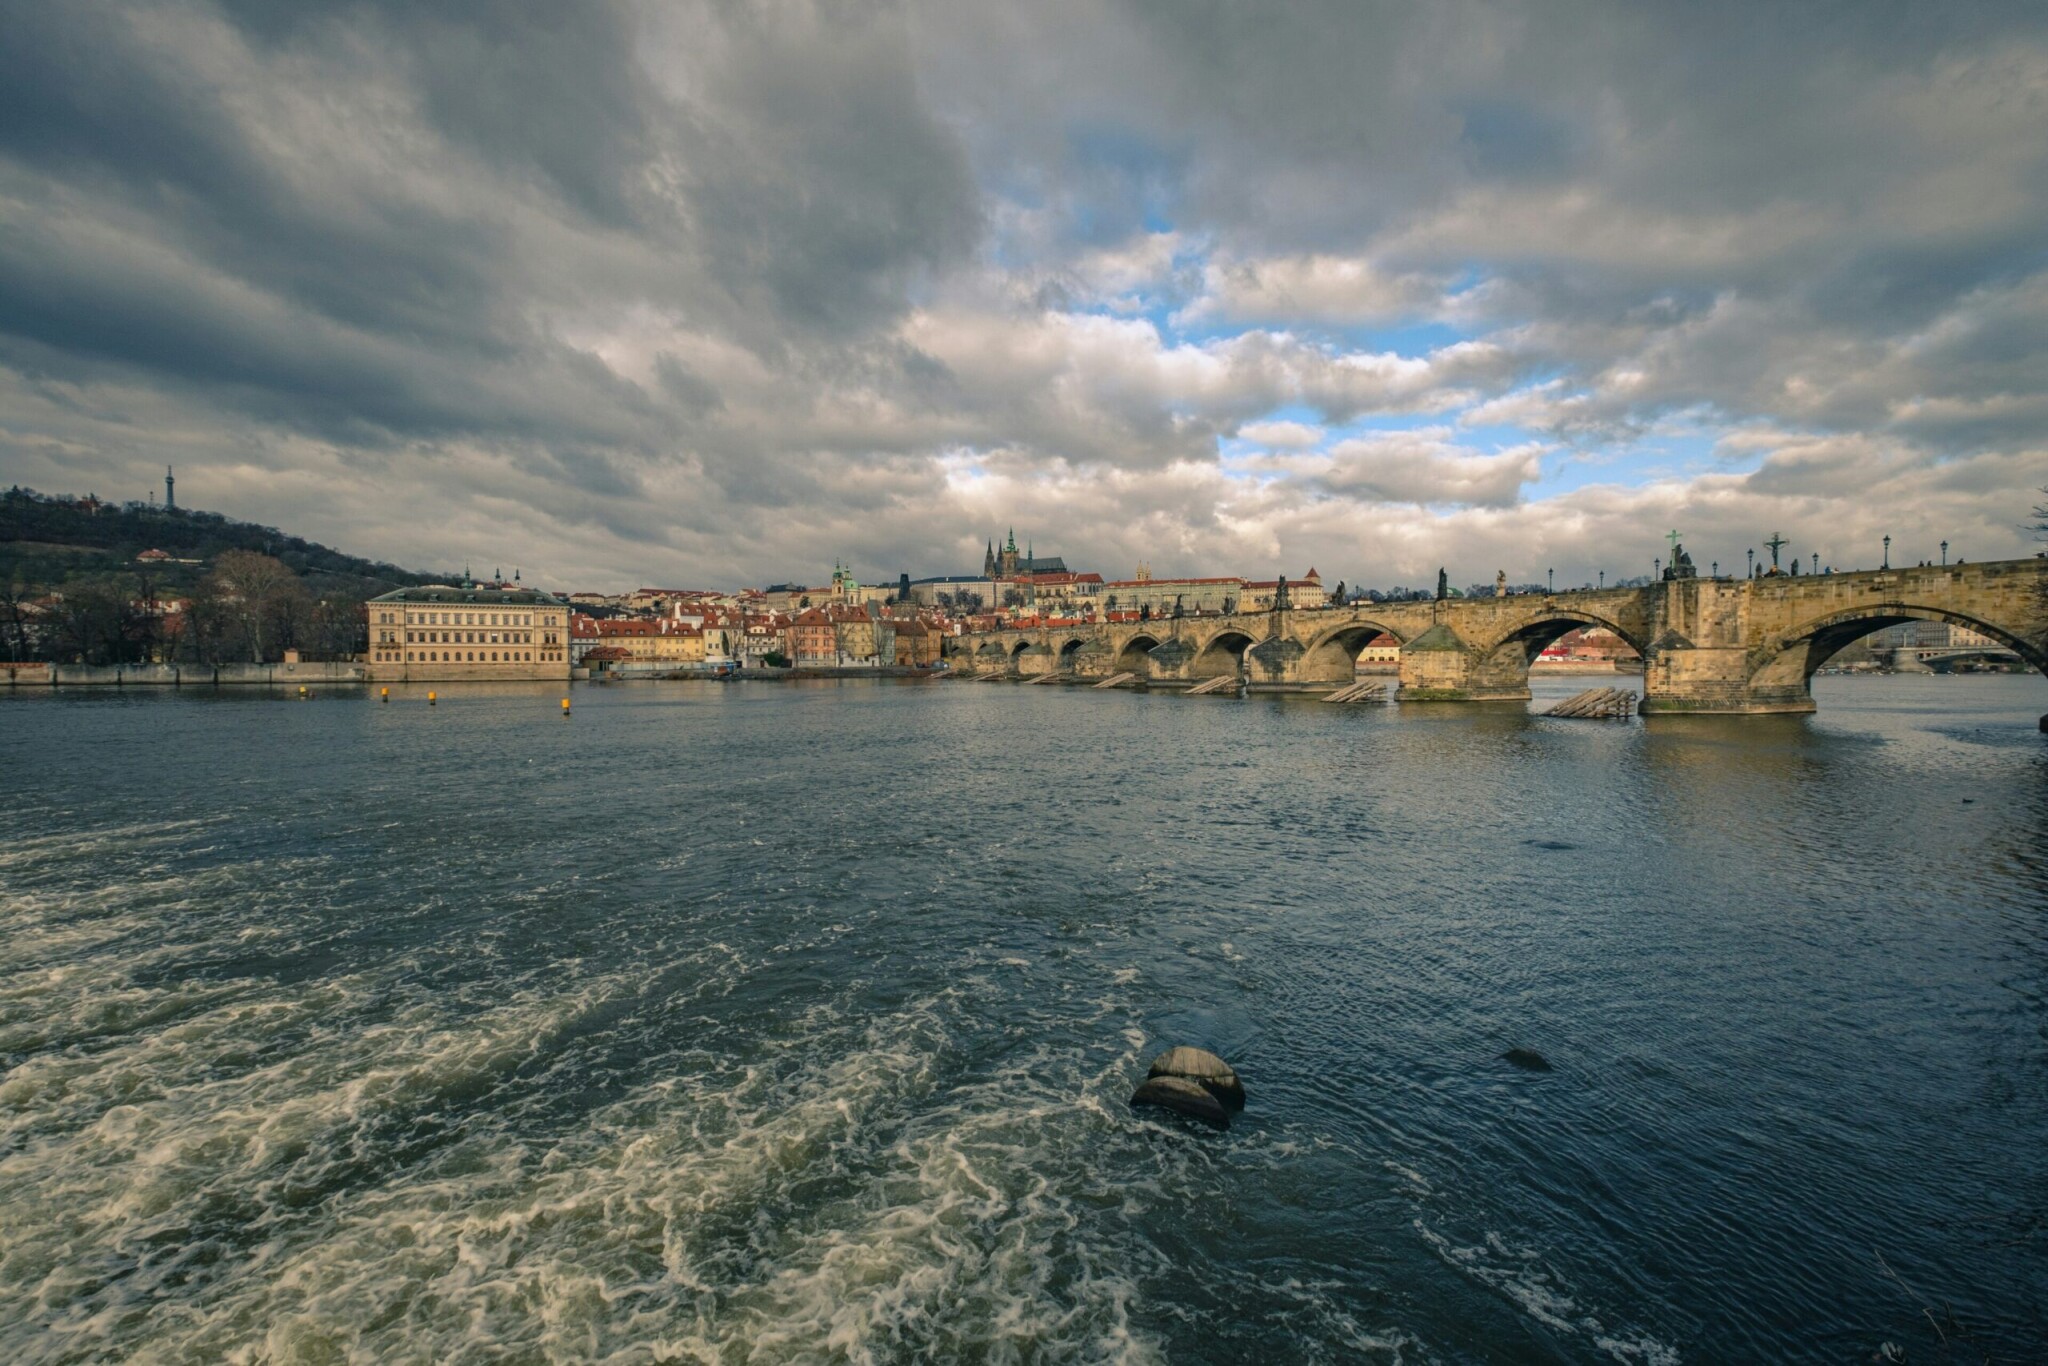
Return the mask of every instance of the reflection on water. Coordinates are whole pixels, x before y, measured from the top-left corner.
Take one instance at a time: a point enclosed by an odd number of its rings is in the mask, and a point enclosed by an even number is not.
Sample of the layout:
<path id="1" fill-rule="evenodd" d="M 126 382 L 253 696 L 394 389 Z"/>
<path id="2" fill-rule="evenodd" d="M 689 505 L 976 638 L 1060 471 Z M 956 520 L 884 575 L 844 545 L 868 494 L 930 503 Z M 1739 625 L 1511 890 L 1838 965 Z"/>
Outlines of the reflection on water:
<path id="1" fill-rule="evenodd" d="M 1512 707 L 1376 707 L 886 683 L 588 687 L 566 721 L 545 687 L 289 697 L 207 692 L 0 699 L 0 759 L 17 779 L 0 825 L 0 1334 L 8 1360 L 893 1359 L 1863 1361 L 1886 1339 L 1938 1360 L 1919 1296 L 2002 1360 L 2042 1357 L 2048 1271 L 2048 743 L 2040 678 L 1817 679 L 1817 717 L 1559 721 Z M 1133 1116 L 1123 1102 L 1153 1050 L 1203 1042 L 1236 1061 L 1253 1095 L 1243 1122 L 1219 1137 Z M 1510 1045 L 1542 1050 L 1555 1070 L 1523 1073 L 1497 1060 Z M 1537 708 L 1584 680 L 1541 680 Z"/>

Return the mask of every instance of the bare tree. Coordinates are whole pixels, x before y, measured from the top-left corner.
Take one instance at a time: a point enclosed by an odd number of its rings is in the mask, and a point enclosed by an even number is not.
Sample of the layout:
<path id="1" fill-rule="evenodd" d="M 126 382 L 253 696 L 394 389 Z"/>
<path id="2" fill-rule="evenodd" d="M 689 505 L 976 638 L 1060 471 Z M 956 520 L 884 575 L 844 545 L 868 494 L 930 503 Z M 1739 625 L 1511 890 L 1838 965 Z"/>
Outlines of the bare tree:
<path id="1" fill-rule="evenodd" d="M 283 648 L 275 635 L 280 624 L 288 631 L 298 619 L 298 604 L 286 600 L 294 587 L 302 599 L 305 592 L 288 566 L 270 556 L 239 550 L 221 553 L 208 580 L 223 616 L 233 621 L 237 639 L 232 643 L 246 651 L 251 662 L 263 662 L 271 648 Z"/>
<path id="2" fill-rule="evenodd" d="M 21 581 L 11 581 L 0 589 L 0 625 L 4 625 L 9 660 L 24 661 L 31 657 L 29 622 L 31 589 Z"/>
<path id="3" fill-rule="evenodd" d="M 330 659 L 346 658 L 368 650 L 367 622 L 359 603 L 343 599 L 324 598 L 315 605 L 311 615 L 308 644 L 317 656 Z"/>
<path id="4" fill-rule="evenodd" d="M 194 662 L 209 665 L 223 663 L 231 649 L 236 623 L 236 605 L 227 599 L 210 574 L 189 597 L 186 614 L 187 621 L 184 637 L 184 648 Z"/>
<path id="5" fill-rule="evenodd" d="M 64 653 L 89 666 L 128 662 L 135 651 L 141 615 L 134 605 L 130 584 L 115 575 L 74 582 L 66 586 L 58 618 L 59 637 Z"/>

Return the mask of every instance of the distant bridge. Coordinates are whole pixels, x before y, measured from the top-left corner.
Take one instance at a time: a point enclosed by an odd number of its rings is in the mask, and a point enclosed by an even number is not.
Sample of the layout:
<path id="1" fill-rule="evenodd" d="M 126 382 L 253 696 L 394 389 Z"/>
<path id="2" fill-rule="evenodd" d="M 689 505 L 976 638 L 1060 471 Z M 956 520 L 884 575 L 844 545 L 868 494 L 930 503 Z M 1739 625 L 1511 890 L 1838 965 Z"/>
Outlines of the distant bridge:
<path id="1" fill-rule="evenodd" d="M 2024 662 L 2015 651 L 1996 645 L 1975 645 L 1969 646 L 1919 647 L 1897 647 L 1889 653 L 1894 668 L 1913 670 L 1921 668 L 1935 672 L 1947 672 L 1959 663 L 1972 661 L 2007 664 Z"/>
<path id="2" fill-rule="evenodd" d="M 1383 633 L 1400 642 L 1400 695 L 1407 700 L 1482 701 L 1527 699 L 1529 666 L 1545 646 L 1575 627 L 1606 627 L 1644 658 L 1644 712 L 1717 713 L 1812 712 L 1811 676 L 1837 650 L 1876 630 L 1912 621 L 1940 621 L 1975 630 L 2009 648 L 2029 666 L 2048 674 L 2048 560 L 2038 559 L 1752 579 L 1677 579 L 1642 587 L 1303 609 L 971 633 L 947 642 L 954 667 L 1032 676 L 1058 672 L 1088 679 L 1131 673 L 1138 681 L 1185 684 L 1240 674 L 1254 687 L 1311 689 L 1351 681 L 1363 646 Z"/>

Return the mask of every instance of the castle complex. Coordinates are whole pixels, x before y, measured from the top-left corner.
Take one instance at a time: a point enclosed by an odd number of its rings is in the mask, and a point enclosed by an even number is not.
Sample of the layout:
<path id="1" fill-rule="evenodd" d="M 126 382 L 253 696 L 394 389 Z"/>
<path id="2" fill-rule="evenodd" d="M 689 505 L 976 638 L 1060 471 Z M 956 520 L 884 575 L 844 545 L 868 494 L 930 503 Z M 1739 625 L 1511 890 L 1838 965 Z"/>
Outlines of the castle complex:
<path id="1" fill-rule="evenodd" d="M 983 568 L 983 578 L 991 580 L 1013 580 L 1025 575 L 1048 574 L 1065 574 L 1069 572 L 1061 557 L 1038 558 L 1028 549 L 1020 553 L 1012 528 L 1002 549 L 998 550 L 992 541 L 988 545 Z"/>

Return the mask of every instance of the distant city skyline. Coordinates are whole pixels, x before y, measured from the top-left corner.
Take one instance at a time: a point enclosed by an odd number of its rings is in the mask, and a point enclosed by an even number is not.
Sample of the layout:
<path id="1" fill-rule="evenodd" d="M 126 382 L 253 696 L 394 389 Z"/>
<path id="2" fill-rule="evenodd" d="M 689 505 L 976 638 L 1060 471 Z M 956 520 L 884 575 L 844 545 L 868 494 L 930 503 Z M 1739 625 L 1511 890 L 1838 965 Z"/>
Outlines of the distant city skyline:
<path id="1" fill-rule="evenodd" d="M 2048 81 L 2048 11 L 2037 5 L 1785 7 L 1575 2 L 1540 8 L 1306 4 L 1255 13 L 1079 0 L 1037 7 L 920 3 L 835 8 L 591 3 L 562 18 L 498 6 L 305 8 L 170 1 L 20 7 L 0 48 L 10 117 L 0 121 L 0 483 L 120 499 L 177 498 L 399 564 L 519 562 L 552 584 L 764 584 L 835 556 L 889 579 L 974 572 L 993 528 L 1014 526 L 1076 570 L 1265 576 L 1310 565 L 1353 582 L 1591 581 L 1648 575 L 1677 527 L 1700 565 L 1732 571 L 1773 533 L 1837 566 L 1934 559 L 1941 541 L 1972 561 L 2033 553 L 2025 523 L 2048 469 L 2048 159 L 2037 94 Z"/>

